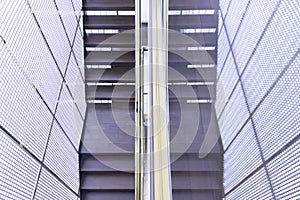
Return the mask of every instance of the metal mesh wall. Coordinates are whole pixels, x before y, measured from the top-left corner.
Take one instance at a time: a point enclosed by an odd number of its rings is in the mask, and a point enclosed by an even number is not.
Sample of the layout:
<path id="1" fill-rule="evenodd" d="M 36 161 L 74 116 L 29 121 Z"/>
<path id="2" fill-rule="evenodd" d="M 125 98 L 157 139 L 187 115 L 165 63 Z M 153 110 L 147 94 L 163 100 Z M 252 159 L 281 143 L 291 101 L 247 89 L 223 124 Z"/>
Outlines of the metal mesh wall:
<path id="1" fill-rule="evenodd" d="M 224 186 L 226 199 L 300 199 L 299 153 L 300 125 L 300 57 L 299 53 L 300 33 L 300 2 L 285 0 L 264 1 L 258 0 L 220 0 L 221 13 L 220 11 L 219 36 L 218 41 L 221 48 L 218 53 L 218 83 L 216 107 L 225 151 L 224 160 Z"/>
<path id="2" fill-rule="evenodd" d="M 0 88 L 0 199 L 78 199 L 79 183 L 79 164 L 78 151 L 86 109 L 84 85 L 83 58 L 83 40 L 81 30 L 81 0 L 59 0 L 49 1 L 27 0 L 15 0 L 13 1 L 0 1 L 0 8 Z"/>

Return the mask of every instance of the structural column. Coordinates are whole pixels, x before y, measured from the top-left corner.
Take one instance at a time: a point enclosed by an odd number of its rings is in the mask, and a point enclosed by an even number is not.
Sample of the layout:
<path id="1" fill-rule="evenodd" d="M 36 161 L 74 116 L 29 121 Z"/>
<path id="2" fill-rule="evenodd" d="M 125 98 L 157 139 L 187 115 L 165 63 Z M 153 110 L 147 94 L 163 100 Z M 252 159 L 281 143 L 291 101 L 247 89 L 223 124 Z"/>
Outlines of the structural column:
<path id="1" fill-rule="evenodd" d="M 150 104 L 149 127 L 148 132 L 151 134 L 153 143 L 153 178 L 154 200 L 171 200 L 172 198 L 170 165 L 169 128 L 169 109 L 168 86 L 168 0 L 150 0 L 149 13 L 149 27 L 148 31 L 149 37 L 149 52 L 150 62 L 149 73 L 151 85 L 150 94 L 149 92 L 150 98 L 149 106 Z"/>

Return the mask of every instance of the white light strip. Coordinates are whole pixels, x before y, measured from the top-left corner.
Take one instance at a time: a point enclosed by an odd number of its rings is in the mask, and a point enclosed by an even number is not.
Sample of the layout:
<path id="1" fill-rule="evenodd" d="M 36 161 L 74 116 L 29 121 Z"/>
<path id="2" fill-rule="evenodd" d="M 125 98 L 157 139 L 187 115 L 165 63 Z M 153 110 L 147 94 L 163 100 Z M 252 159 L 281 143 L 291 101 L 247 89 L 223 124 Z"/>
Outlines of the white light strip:
<path id="1" fill-rule="evenodd" d="M 215 14 L 215 10 L 169 10 L 168 13 L 168 15 L 211 15 Z"/>
<path id="2" fill-rule="evenodd" d="M 136 84 L 134 83 L 113 83 L 114 86 L 133 86 Z"/>
<path id="3" fill-rule="evenodd" d="M 209 46 L 205 47 L 187 47 L 187 50 L 190 51 L 211 51 L 215 50 L 215 47 L 213 46 Z"/>
<path id="4" fill-rule="evenodd" d="M 114 10 L 112 11 L 86 11 L 86 15 L 89 16 L 119 16 L 117 15 L 122 16 L 133 16 L 135 15 L 135 11 L 122 11 L 124 10 L 120 11 Z"/>
<path id="5" fill-rule="evenodd" d="M 216 66 L 213 64 L 204 64 L 200 65 L 187 65 L 187 68 L 213 68 Z"/>
<path id="6" fill-rule="evenodd" d="M 91 82 L 88 82 L 87 85 L 90 86 L 133 86 L 136 84 L 134 83 L 105 83 L 93 82 L 95 83 Z"/>
<path id="7" fill-rule="evenodd" d="M 135 11 L 118 11 L 118 15 L 121 16 L 134 16 L 135 15 Z"/>
<path id="8" fill-rule="evenodd" d="M 176 83 L 168 83 L 168 85 L 187 85 L 187 83 L 185 82 L 180 82 Z"/>
<path id="9" fill-rule="evenodd" d="M 110 47 L 86 47 L 86 51 L 106 51 L 104 52 L 112 51 L 112 48 Z"/>
<path id="10" fill-rule="evenodd" d="M 128 52 L 134 50 L 133 46 L 132 48 L 128 47 L 117 48 L 113 47 L 86 47 L 86 51 L 99 51 L 106 52 L 117 51 L 115 52 L 119 51 L 123 51 Z"/>
<path id="11" fill-rule="evenodd" d="M 183 33 L 214 33 L 216 32 L 216 28 L 197 28 L 195 29 L 181 29 L 180 32 Z"/>
<path id="12" fill-rule="evenodd" d="M 214 82 L 188 82 L 187 85 L 192 86 L 206 85 L 214 85 Z"/>
<path id="13" fill-rule="evenodd" d="M 110 83 L 92 83 L 90 82 L 86 84 L 89 86 L 111 86 L 114 84 Z"/>
<path id="14" fill-rule="evenodd" d="M 169 10 L 168 13 L 168 15 L 181 15 L 181 10 Z"/>
<path id="15" fill-rule="evenodd" d="M 89 69 L 111 69 L 112 68 L 111 65 L 87 65 L 85 66 Z"/>
<path id="16" fill-rule="evenodd" d="M 212 103 L 212 100 L 210 99 L 197 99 L 193 100 L 187 100 L 187 103 L 190 104 L 199 104 Z"/>
<path id="17" fill-rule="evenodd" d="M 94 104 L 112 104 L 112 100 L 87 100 L 87 103 Z"/>
<path id="18" fill-rule="evenodd" d="M 86 15 L 89 16 L 115 16 L 117 15 L 117 11 L 86 11 Z"/>
<path id="19" fill-rule="evenodd" d="M 87 29 L 85 30 L 87 34 L 115 34 L 119 33 L 119 30 L 117 29 Z"/>
<path id="20" fill-rule="evenodd" d="M 215 14 L 215 10 L 182 10 L 182 15 L 211 15 Z"/>
<path id="21" fill-rule="evenodd" d="M 182 85 L 193 86 L 208 85 L 214 85 L 214 82 L 178 82 L 174 83 L 168 83 L 168 85 L 169 85 L 173 86 L 171 85 L 177 86 L 175 85 L 179 86 Z"/>

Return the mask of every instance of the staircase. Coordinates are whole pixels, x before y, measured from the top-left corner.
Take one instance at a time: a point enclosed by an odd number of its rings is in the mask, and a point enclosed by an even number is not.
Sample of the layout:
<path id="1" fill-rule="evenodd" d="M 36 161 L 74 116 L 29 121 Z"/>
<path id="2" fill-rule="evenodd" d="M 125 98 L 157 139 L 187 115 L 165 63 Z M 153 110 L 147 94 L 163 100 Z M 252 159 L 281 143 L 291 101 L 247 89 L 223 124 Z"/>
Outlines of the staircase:
<path id="1" fill-rule="evenodd" d="M 86 67 L 86 93 L 88 105 L 85 128 L 80 152 L 81 194 L 81 199 L 86 200 L 109 200 L 130 200 L 134 199 L 134 92 L 134 67 L 135 63 L 134 50 L 134 34 L 122 34 L 122 38 L 118 37 L 117 32 L 123 32 L 129 29 L 134 29 L 134 15 L 125 16 L 115 15 L 103 15 L 103 13 L 96 13 L 86 12 L 84 19 L 86 57 L 85 61 Z M 83 6 L 83 11 L 134 11 L 134 0 L 85 0 Z M 107 48 L 122 48 L 127 50 L 108 51 Z M 94 47 L 105 48 L 95 51 L 89 51 Z"/>
<path id="2" fill-rule="evenodd" d="M 200 159 L 198 154 L 211 120 L 211 114 L 215 111 L 210 101 L 214 101 L 215 97 L 216 68 L 217 54 L 218 0 L 170 0 L 170 5 L 169 10 L 180 10 L 181 14 L 172 13 L 175 15 L 169 15 L 169 26 L 171 30 L 181 32 L 190 39 L 181 39 L 176 32 L 169 34 L 169 83 L 188 82 L 191 84 L 185 85 L 169 85 L 171 92 L 169 96 L 170 108 L 170 120 L 171 140 L 175 138 L 176 134 L 180 134 L 181 126 L 184 137 L 195 137 L 192 141 L 181 136 L 182 143 L 171 142 L 171 160 L 173 160 L 171 165 L 173 196 L 173 200 L 218 200 L 222 199 L 223 193 L 223 148 L 220 139 L 210 153 L 205 158 Z M 214 50 L 203 51 L 201 47 L 215 47 Z M 195 104 L 186 102 L 194 99 L 203 100 Z M 195 132 L 191 129 L 197 125 L 200 127 Z M 206 14 L 204 10 L 215 10 L 213 14 L 206 11 Z M 192 13 L 187 10 L 203 10 Z M 182 146 L 187 146 L 183 154 Z M 193 65 L 200 68 L 187 68 Z M 214 31 L 207 29 L 216 29 Z M 202 84 L 205 82 L 210 84 Z M 196 111 L 198 106 L 198 112 Z"/>
<path id="3" fill-rule="evenodd" d="M 83 9 L 86 13 L 84 20 L 85 37 L 86 91 L 88 107 L 84 132 L 80 152 L 80 162 L 81 184 L 80 192 L 82 200 L 120 200 L 134 200 L 134 84 L 135 80 L 134 71 L 135 62 L 134 45 L 134 31 L 127 31 L 134 28 L 134 16 L 125 12 L 118 12 L 115 16 L 114 11 L 134 11 L 134 0 L 84 0 Z M 199 151 L 210 122 L 211 114 L 215 112 L 211 102 L 215 97 L 216 68 L 215 64 L 217 59 L 217 34 L 218 18 L 217 11 L 213 14 L 182 14 L 181 10 L 205 10 L 209 9 L 218 10 L 218 0 L 170 0 L 170 10 L 181 12 L 169 15 L 169 26 L 171 30 L 169 34 L 169 89 L 171 156 L 171 165 L 173 196 L 173 200 L 221 200 L 223 193 L 223 153 L 221 141 L 216 144 L 211 152 L 203 159 L 199 159 Z M 216 47 L 206 52 L 193 48 L 196 42 L 205 47 Z M 99 12 L 91 13 L 85 11 L 113 11 L 108 15 L 103 15 Z M 214 32 L 203 32 L 203 28 L 207 29 L 216 28 Z M 189 68 L 196 64 L 202 68 Z M 179 40 L 177 35 L 181 35 L 183 38 Z M 200 29 L 194 32 L 190 29 Z M 99 49 L 91 49 L 95 47 Z"/>

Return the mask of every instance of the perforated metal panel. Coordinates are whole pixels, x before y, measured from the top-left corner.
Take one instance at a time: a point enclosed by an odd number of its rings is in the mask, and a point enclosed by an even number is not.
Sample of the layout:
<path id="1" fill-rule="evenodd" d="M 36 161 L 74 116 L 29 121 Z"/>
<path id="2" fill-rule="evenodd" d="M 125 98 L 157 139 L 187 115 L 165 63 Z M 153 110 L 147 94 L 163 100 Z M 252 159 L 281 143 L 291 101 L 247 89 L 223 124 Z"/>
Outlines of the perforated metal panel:
<path id="1" fill-rule="evenodd" d="M 82 116 L 85 116 L 86 104 L 86 102 L 84 96 L 81 94 L 85 94 L 85 85 L 83 81 L 82 76 L 80 72 L 80 70 L 77 64 L 73 55 L 71 55 L 69 65 L 68 70 L 66 74 L 66 84 L 67 84 L 76 103 L 79 109 Z"/>
<path id="2" fill-rule="evenodd" d="M 241 20 L 246 10 L 249 0 L 231 0 L 230 4 L 228 9 L 229 9 L 225 18 L 225 22 L 228 33 L 229 38 L 230 42 L 232 42 L 234 38 L 238 28 Z"/>
<path id="3" fill-rule="evenodd" d="M 66 24 L 66 29 L 68 37 L 72 44 L 76 33 L 76 28 L 78 23 L 76 17 L 73 5 L 72 3 L 72 0 L 58 0 L 54 1 L 56 2 L 59 12 L 62 18 L 63 23 Z M 79 2 L 79 0 L 74 0 L 73 2 Z"/>
<path id="4" fill-rule="evenodd" d="M 262 164 L 262 161 L 259 150 L 258 145 L 255 138 L 255 134 L 250 121 L 245 126 L 241 132 L 235 139 L 233 143 L 228 148 L 224 157 L 224 183 L 225 193 L 231 190 L 235 186 L 239 183 L 258 167 Z"/>
<path id="5" fill-rule="evenodd" d="M 37 186 L 35 198 L 33 198 L 37 200 L 52 199 L 68 199 L 73 200 L 77 199 L 77 195 L 68 189 L 65 185 L 60 182 L 44 168 L 43 168 L 41 172 L 40 178 Z"/>
<path id="6" fill-rule="evenodd" d="M 35 188 L 39 170 L 40 164 L 35 160 L 28 154 L 15 142 L 0 128 L 0 181 L 0 195 L 1 199 L 31 199 Z"/>
<path id="7" fill-rule="evenodd" d="M 81 33 L 76 30 L 77 24 L 73 3 L 76 2 L 77 10 L 81 10 L 79 0 L 68 0 L 63 2 L 71 7 L 69 14 L 74 20 L 73 24 L 66 23 L 59 17 L 63 15 L 62 11 L 68 7 L 58 9 L 56 1 L 15 0 L 17 1 L 0 1 L 1 20 L 0 27 L 0 152 L 0 199 L 78 199 L 79 175 L 78 146 L 81 135 L 85 110 L 85 96 L 83 78 L 77 79 L 80 74 L 79 65 L 73 60 L 79 60 L 83 62 L 82 49 L 77 53 L 78 48 L 71 51 L 72 45 L 68 38 L 68 31 L 73 33 L 73 39 L 78 32 L 77 43 L 82 42 Z M 76 110 L 75 114 L 71 112 L 61 113 L 57 112 L 57 106 L 61 109 L 62 101 Z M 78 127 L 72 136 L 72 140 L 68 139 L 69 127 Z M 63 126 L 67 119 L 72 119 L 67 126 Z M 63 86 L 64 81 L 71 84 Z M 68 60 L 72 54 L 72 62 Z M 76 18 L 80 18 L 79 11 Z M 67 106 L 61 110 L 70 108 Z M 75 84 L 80 85 L 77 89 Z M 76 148 L 72 142 L 76 143 Z"/>
<path id="8" fill-rule="evenodd" d="M 65 72 L 71 48 L 70 43 L 67 36 L 65 28 L 70 26 L 67 24 L 63 24 L 61 17 L 63 16 L 62 10 L 57 10 L 56 3 L 55 1 L 45 1 L 41 2 L 32 0 L 28 1 L 31 3 L 33 11 L 35 15 L 43 33 L 44 34 L 48 44 L 50 47 L 51 51 L 54 55 L 56 63 L 59 65 L 60 70 L 62 74 Z M 69 2 L 68 0 L 64 2 Z"/>
<path id="9" fill-rule="evenodd" d="M 0 76 L 0 85 L 1 83 L 0 92 L 0 124 L 11 133 L 12 133 L 15 138 L 24 145 L 36 156 L 40 159 L 42 158 L 48 135 L 50 130 L 52 115 L 43 102 L 43 100 L 32 86 L 32 82 L 25 76 L 28 74 L 23 71 L 23 67 L 16 63 L 4 44 L 2 43 L 0 47 L 0 61 L 1 65 Z"/>
<path id="10" fill-rule="evenodd" d="M 300 4 L 296 1 L 279 0 L 273 1 L 262 1 L 256 0 L 250 1 L 220 0 L 221 16 L 224 24 L 222 30 L 226 31 L 226 38 L 219 36 L 219 44 L 229 37 L 232 57 L 228 58 L 222 70 L 217 88 L 216 111 L 220 115 L 219 122 L 221 129 L 221 135 L 225 149 L 224 160 L 224 183 L 226 199 L 300 199 L 299 181 L 297 181 L 299 164 L 297 164 L 296 152 L 300 147 L 299 142 L 300 120 L 300 106 L 299 102 L 300 80 L 299 55 L 300 31 L 299 14 Z M 238 86 L 234 89 L 231 84 L 233 81 L 232 74 L 238 74 Z M 218 55 L 220 62 L 226 56 L 227 52 L 219 51 Z M 217 97 L 230 98 L 226 104 Z M 229 59 L 233 59 L 232 65 L 226 65 Z M 227 113 L 227 118 L 223 117 L 224 113 Z M 228 76 L 222 75 L 223 73 L 232 75 Z M 227 97 L 228 92 L 233 94 Z M 227 83 L 221 85 L 221 81 Z M 225 87 L 220 91 L 221 86 Z"/>
<path id="11" fill-rule="evenodd" d="M 300 161 L 300 156 L 299 158 L 300 150 L 299 146 L 300 142 L 299 140 L 283 152 L 277 157 L 267 165 L 270 174 L 270 178 L 273 184 L 275 194 L 278 199 L 287 199 L 285 200 L 294 199 L 298 199 L 300 195 L 300 173 L 299 175 L 300 167 L 299 163 Z"/>
<path id="12" fill-rule="evenodd" d="M 267 159 L 275 153 L 282 148 L 297 135 L 300 133 L 300 100 L 299 102 L 300 96 L 300 67 L 300 55 L 289 68 L 276 85 L 255 113 L 253 117 L 256 125 L 259 141 L 260 141 L 265 158 Z"/>
<path id="13" fill-rule="evenodd" d="M 222 8 L 222 13 L 223 11 L 224 17 L 226 15 L 231 2 L 231 0 L 222 0 L 218 3 L 220 4 L 220 8 Z"/>
<path id="14" fill-rule="evenodd" d="M 58 124 L 55 122 L 53 126 L 46 153 L 44 162 L 46 166 L 47 166 L 71 188 L 76 192 L 79 186 L 79 177 L 78 168 L 79 164 L 78 157 L 76 150 L 71 144 L 69 140 Z"/>
<path id="15" fill-rule="evenodd" d="M 50 108 L 53 112 L 58 96 L 58 93 L 62 78 L 48 48 L 39 28 L 39 24 L 37 24 L 33 15 L 30 11 L 30 7 L 25 2 L 21 1 L 12 2 L 8 1 L 3 4 L 3 9 L 10 11 L 8 12 L 4 12 L 3 18 L 6 19 L 0 26 L 1 35 L 6 42 L 4 47 L 16 64 L 20 66 L 28 79 L 35 85 Z M 48 88 L 49 86 L 54 89 L 50 90 Z"/>
<path id="16" fill-rule="evenodd" d="M 239 76 L 238 78 L 238 74 L 235 68 L 235 65 L 232 53 L 230 52 L 224 65 L 224 68 L 218 80 L 219 84 L 222 84 L 224 96 L 224 99 L 221 99 L 227 102 L 234 88 L 237 83 Z"/>
<path id="17" fill-rule="evenodd" d="M 227 148 L 229 144 L 232 140 L 240 131 L 240 130 L 245 122 L 248 118 L 249 114 L 247 110 L 246 104 L 240 84 L 238 84 L 238 85 L 234 91 L 220 118 L 219 117 L 220 130 L 222 133 L 222 141 L 225 149 Z"/>
<path id="18" fill-rule="evenodd" d="M 242 77 L 244 83 L 249 105 L 252 111 L 284 69 L 291 64 L 290 61 L 299 49 L 300 37 L 299 30 L 295 27 L 299 26 L 300 12 L 294 12 L 300 9 L 300 3 L 291 4 L 288 2 L 283 1 L 280 5 L 264 36 L 258 46 L 255 53 L 252 58 L 247 69 Z M 287 13 L 294 13 L 288 15 Z"/>
<path id="19" fill-rule="evenodd" d="M 237 33 L 236 32 L 236 37 L 232 45 L 233 50 L 236 56 L 236 60 L 238 64 L 239 71 L 242 72 L 246 64 L 255 48 L 261 37 L 269 20 L 270 19 L 275 8 L 278 3 L 278 0 L 269 1 L 251 0 L 243 21 L 242 21 Z"/>
<path id="20" fill-rule="evenodd" d="M 218 59 L 217 72 L 217 76 L 219 77 L 222 70 L 224 66 L 224 64 L 228 56 L 228 55 L 230 48 L 226 34 L 226 30 L 221 27 L 219 27 L 221 30 L 218 40 L 219 40 L 218 49 Z"/>
<path id="21" fill-rule="evenodd" d="M 226 198 L 227 200 L 246 199 L 273 199 L 271 191 L 269 184 L 267 180 L 267 176 L 266 172 L 262 169 L 261 169 L 248 179 L 240 185 L 238 189 L 234 190 L 227 195 L 226 194 Z"/>
<path id="22" fill-rule="evenodd" d="M 85 77 L 84 74 L 84 56 L 83 54 L 84 50 L 83 43 L 83 39 L 81 35 L 80 29 L 78 28 L 74 43 L 74 54 L 79 68 L 81 72 L 83 78 Z"/>
<path id="23" fill-rule="evenodd" d="M 64 83 L 62 90 L 60 99 L 58 105 L 56 117 L 65 131 L 67 135 L 70 139 L 74 146 L 78 149 L 83 125 L 83 120 L 80 114 L 78 109 L 74 103 L 67 88 L 65 84 Z"/>

